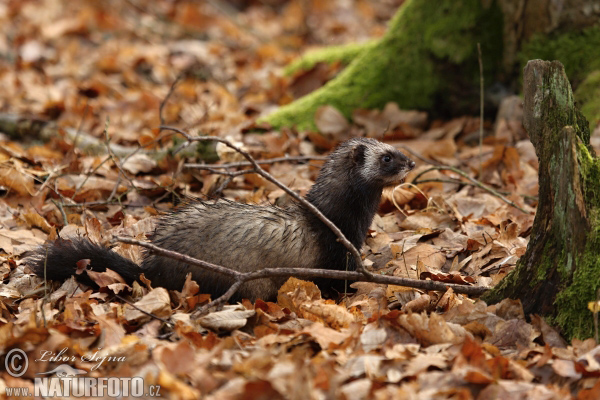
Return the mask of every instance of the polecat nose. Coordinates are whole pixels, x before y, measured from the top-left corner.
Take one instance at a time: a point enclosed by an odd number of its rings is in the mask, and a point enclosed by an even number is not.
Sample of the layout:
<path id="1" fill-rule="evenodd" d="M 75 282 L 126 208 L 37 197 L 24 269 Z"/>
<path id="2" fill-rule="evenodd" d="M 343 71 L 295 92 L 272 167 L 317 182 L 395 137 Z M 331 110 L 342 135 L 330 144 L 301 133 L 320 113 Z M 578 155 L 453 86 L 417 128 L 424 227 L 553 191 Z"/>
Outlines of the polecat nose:
<path id="1" fill-rule="evenodd" d="M 415 166 L 416 165 L 414 161 L 411 160 L 408 164 L 409 169 L 411 169 L 412 170 Z"/>

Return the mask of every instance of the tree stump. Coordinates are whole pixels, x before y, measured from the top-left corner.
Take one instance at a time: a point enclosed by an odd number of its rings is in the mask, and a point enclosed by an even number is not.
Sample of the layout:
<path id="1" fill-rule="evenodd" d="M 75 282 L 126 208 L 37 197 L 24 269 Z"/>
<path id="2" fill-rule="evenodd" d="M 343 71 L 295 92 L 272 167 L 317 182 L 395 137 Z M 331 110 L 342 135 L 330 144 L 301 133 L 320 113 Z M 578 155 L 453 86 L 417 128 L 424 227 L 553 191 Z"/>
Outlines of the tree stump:
<path id="1" fill-rule="evenodd" d="M 535 313 L 548 317 L 568 337 L 587 338 L 593 334 L 593 316 L 587 309 L 587 302 L 596 300 L 596 292 L 600 285 L 600 163 L 589 143 L 590 137 L 589 125 L 580 112 L 575 108 L 572 90 L 561 62 L 529 61 L 524 70 L 524 123 L 539 159 L 539 202 L 529 244 L 526 253 L 520 260 L 515 270 L 504 279 L 494 290 L 485 296 L 485 301 L 492 302 L 508 297 L 521 299 L 526 313 Z"/>

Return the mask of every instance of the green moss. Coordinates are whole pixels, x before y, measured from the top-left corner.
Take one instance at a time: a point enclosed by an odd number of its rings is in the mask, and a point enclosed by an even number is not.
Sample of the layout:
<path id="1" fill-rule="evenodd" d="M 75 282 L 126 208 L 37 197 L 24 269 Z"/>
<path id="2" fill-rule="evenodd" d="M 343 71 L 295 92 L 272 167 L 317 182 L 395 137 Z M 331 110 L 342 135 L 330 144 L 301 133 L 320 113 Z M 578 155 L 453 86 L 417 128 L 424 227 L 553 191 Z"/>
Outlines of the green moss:
<path id="1" fill-rule="evenodd" d="M 489 294 L 485 296 L 485 300 L 498 301 L 505 297 L 520 298 L 537 312 L 543 313 L 569 338 L 587 338 L 593 335 L 593 316 L 587 309 L 587 303 L 596 299 L 596 292 L 600 285 L 600 159 L 596 158 L 589 145 L 590 133 L 589 125 L 582 114 L 575 109 L 573 92 L 559 63 L 549 63 L 542 82 L 536 89 L 533 114 L 540 124 L 533 122 L 529 134 L 538 154 L 544 157 L 540 162 L 540 190 L 548 195 L 546 201 L 540 203 L 527 253 L 521 259 L 516 269 Z M 577 167 L 573 167 L 572 158 L 572 146 L 576 146 Z M 572 126 L 574 130 L 564 130 L 564 126 Z"/>
<path id="2" fill-rule="evenodd" d="M 575 86 L 584 80 L 588 74 L 592 71 L 600 69 L 600 57 L 597 52 L 600 47 L 600 26 L 593 26 L 577 32 L 557 33 L 550 35 L 536 35 L 523 46 L 519 56 L 523 66 L 530 60 L 534 59 L 553 60 L 559 60 L 564 65 L 566 73 Z"/>
<path id="3" fill-rule="evenodd" d="M 587 307 L 587 303 L 596 300 L 596 292 L 600 284 L 600 255 L 598 251 L 600 247 L 600 220 L 595 210 L 592 222 L 596 225 L 596 229 L 589 234 L 585 249 L 584 254 L 577 259 L 577 268 L 573 275 L 572 282 L 569 286 L 558 293 L 555 303 L 556 309 L 556 316 L 552 321 L 562 328 L 565 337 L 585 339 L 593 336 L 593 316 Z"/>
<path id="4" fill-rule="evenodd" d="M 316 108 L 326 104 L 333 105 L 348 118 L 356 108 L 382 108 L 388 101 L 396 102 L 401 108 L 416 109 L 431 109 L 434 104 L 441 108 L 453 101 L 441 95 L 454 83 L 456 72 L 451 76 L 444 76 L 451 71 L 460 71 L 459 75 L 467 78 L 459 84 L 478 88 L 477 42 L 481 42 L 484 58 L 486 74 L 491 77 L 499 67 L 500 59 L 492 54 L 502 54 L 502 15 L 497 6 L 482 8 L 481 0 L 444 0 L 436 2 L 421 0 L 408 0 L 400 8 L 392 20 L 385 36 L 360 53 L 349 66 L 325 86 L 294 102 L 281 108 L 263 119 L 276 127 L 296 126 L 300 129 L 315 129 L 313 118 Z M 478 99 L 471 99 L 476 104 Z"/>
<path id="5" fill-rule="evenodd" d="M 588 221 L 591 228 L 587 237 L 585 248 L 582 254 L 577 257 L 577 268 L 573 274 L 571 284 L 558 294 L 555 301 L 556 315 L 553 322 L 560 326 L 566 337 L 584 339 L 593 336 L 593 315 L 587 308 L 587 303 L 596 300 L 596 294 L 600 284 L 600 159 L 593 157 L 586 146 L 581 141 L 578 146 L 578 158 L 582 180 L 582 187 L 588 211 Z"/>
<path id="6" fill-rule="evenodd" d="M 291 75 L 299 71 L 310 69 L 320 62 L 330 63 L 339 62 L 345 65 L 347 65 L 363 52 L 372 47 L 377 43 L 377 40 L 373 40 L 362 43 L 354 43 L 338 46 L 333 46 L 321 49 L 310 51 L 297 60 L 288 65 L 284 70 L 285 75 Z"/>
<path id="7" fill-rule="evenodd" d="M 578 87 L 575 93 L 577 99 L 582 113 L 589 122 L 594 126 L 600 122 L 600 70 L 597 70 L 590 73 Z"/>

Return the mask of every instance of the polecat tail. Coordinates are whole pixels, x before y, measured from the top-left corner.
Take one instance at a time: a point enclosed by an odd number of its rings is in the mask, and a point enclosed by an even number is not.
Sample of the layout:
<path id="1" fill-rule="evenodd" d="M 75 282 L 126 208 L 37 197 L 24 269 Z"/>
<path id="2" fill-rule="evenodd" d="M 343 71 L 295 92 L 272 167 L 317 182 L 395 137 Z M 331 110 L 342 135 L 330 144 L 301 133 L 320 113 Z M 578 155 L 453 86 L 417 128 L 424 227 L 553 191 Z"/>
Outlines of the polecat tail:
<path id="1" fill-rule="evenodd" d="M 86 239 L 59 239 L 54 242 L 41 247 L 26 259 L 26 263 L 39 277 L 45 277 L 49 280 L 63 281 L 74 275 L 82 283 L 92 286 L 97 286 L 86 273 L 76 274 L 77 262 L 84 259 L 89 259 L 90 263 L 87 268 L 97 272 L 104 272 L 108 268 L 120 274 L 129 285 L 137 280 L 142 272 L 140 266 L 106 247 L 95 244 Z"/>

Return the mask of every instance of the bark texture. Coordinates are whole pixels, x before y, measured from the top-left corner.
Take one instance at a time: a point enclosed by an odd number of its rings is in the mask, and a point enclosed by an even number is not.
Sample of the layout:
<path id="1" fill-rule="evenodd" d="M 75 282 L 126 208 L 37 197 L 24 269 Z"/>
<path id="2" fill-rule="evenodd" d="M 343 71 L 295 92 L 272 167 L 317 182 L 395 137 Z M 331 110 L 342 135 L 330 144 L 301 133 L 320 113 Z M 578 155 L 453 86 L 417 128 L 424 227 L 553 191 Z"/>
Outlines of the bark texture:
<path id="1" fill-rule="evenodd" d="M 579 111 L 575 108 L 572 90 L 561 63 L 535 60 L 528 63 L 524 71 L 524 124 L 534 145 L 539 161 L 539 203 L 527 252 L 520 260 L 517 268 L 484 298 L 492 302 L 508 297 L 521 299 L 526 312 L 540 314 L 548 317 L 570 337 L 586 338 L 593 334 L 593 317 L 587 309 L 587 302 L 595 300 L 600 281 L 600 161 L 589 144 L 590 132 L 588 123 Z"/>

